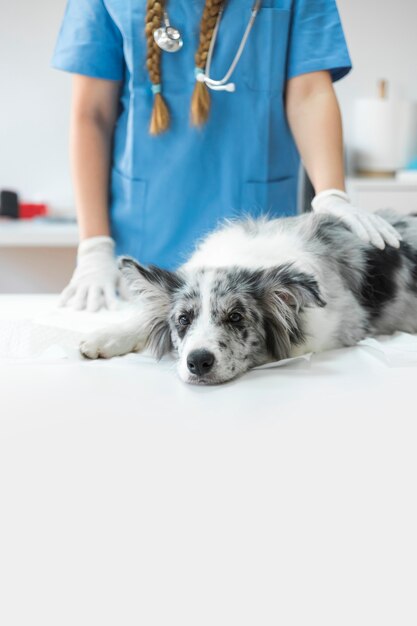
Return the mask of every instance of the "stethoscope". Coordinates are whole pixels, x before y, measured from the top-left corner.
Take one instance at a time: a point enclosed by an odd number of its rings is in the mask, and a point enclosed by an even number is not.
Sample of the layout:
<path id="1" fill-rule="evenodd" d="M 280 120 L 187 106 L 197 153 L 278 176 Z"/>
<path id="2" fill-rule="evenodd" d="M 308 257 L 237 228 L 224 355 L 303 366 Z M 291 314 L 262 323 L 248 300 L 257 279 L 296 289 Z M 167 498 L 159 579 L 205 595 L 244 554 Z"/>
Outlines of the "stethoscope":
<path id="1" fill-rule="evenodd" d="M 157 29 L 154 33 L 154 39 L 158 46 L 163 50 L 167 52 L 176 52 L 180 50 L 183 45 L 183 41 L 179 30 L 171 26 L 167 12 L 164 9 L 163 19 L 164 17 L 164 25 Z"/>
<path id="2" fill-rule="evenodd" d="M 256 0 L 252 8 L 250 18 L 239 46 L 234 58 L 228 70 L 223 78 L 219 80 L 212 79 L 210 76 L 211 64 L 220 24 L 224 9 L 222 8 L 219 13 L 208 52 L 205 71 L 199 70 L 196 74 L 196 79 L 200 82 L 204 82 L 211 90 L 222 90 L 230 92 L 234 92 L 236 88 L 235 83 L 229 81 L 243 53 L 249 36 L 260 8 L 262 0 Z M 157 29 L 154 33 L 154 39 L 158 46 L 163 50 L 169 52 L 177 52 L 183 47 L 183 40 L 179 30 L 171 26 L 167 12 L 164 10 L 164 26 Z"/>

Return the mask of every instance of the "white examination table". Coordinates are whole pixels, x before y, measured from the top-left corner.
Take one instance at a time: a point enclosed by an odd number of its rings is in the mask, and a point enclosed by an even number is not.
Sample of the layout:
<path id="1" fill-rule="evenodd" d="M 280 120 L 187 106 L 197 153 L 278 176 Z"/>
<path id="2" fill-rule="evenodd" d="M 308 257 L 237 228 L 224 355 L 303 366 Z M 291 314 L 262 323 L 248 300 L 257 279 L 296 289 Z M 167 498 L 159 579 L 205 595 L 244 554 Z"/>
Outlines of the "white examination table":
<path id="1" fill-rule="evenodd" d="M 0 296 L 0 625 L 5 626 L 309 626 L 416 626 L 417 616 L 417 337 L 399 334 L 372 344 L 317 355 L 274 368 L 253 371 L 234 382 L 216 387 L 189 387 L 178 379 L 171 359 L 157 363 L 142 354 L 99 361 L 82 361 L 75 350 L 80 331 L 126 312 L 92 314 L 54 310 L 56 296 Z"/>

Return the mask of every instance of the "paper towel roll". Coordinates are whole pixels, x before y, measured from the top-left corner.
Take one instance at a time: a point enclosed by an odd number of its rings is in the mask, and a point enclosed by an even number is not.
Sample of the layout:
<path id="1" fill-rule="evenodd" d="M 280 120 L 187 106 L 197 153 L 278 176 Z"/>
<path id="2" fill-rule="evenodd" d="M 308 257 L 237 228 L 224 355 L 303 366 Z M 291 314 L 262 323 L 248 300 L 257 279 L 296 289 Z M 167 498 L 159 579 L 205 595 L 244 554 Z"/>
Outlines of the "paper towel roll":
<path id="1" fill-rule="evenodd" d="M 403 168 L 412 156 L 415 139 L 414 135 L 415 129 L 416 108 L 414 103 L 403 100 L 367 98 L 357 100 L 354 107 L 354 140 L 355 166 L 358 171 L 380 174 L 392 174 L 398 169 Z"/>

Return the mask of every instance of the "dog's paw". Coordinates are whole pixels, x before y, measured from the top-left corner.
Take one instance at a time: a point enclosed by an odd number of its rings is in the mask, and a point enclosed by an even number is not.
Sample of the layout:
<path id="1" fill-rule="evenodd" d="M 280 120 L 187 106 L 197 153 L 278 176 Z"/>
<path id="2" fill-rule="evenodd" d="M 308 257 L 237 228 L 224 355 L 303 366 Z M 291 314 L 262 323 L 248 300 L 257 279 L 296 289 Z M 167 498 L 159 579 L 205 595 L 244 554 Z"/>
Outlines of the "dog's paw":
<path id="1" fill-rule="evenodd" d="M 106 332 L 95 333 L 80 342 L 79 349 L 81 355 L 89 359 L 109 358 L 143 350 L 144 346 L 144 342 L 140 338 L 132 336 L 122 336 Z"/>

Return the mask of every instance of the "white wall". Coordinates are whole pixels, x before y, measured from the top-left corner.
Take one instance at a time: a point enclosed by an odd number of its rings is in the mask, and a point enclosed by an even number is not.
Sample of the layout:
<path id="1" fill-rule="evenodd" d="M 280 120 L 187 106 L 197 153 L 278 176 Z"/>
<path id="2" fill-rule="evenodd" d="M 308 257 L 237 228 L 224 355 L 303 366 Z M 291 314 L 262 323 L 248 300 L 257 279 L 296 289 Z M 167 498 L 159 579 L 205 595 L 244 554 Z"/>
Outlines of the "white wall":
<path id="1" fill-rule="evenodd" d="M 49 201 L 56 207 L 65 209 L 73 206 L 68 161 L 68 124 L 70 93 L 70 80 L 66 74 L 50 69 L 50 60 L 65 5 L 65 0 L 0 0 L 0 187 L 15 187 L 28 199 L 36 195 Z M 355 67 L 354 72 L 337 86 L 345 120 L 346 140 L 349 144 L 349 122 L 352 102 L 355 97 L 373 94 L 378 78 L 388 78 L 395 92 L 417 99 L 417 0 L 399 0 L 388 2 L 377 0 L 338 0 L 340 10 Z"/>
<path id="2" fill-rule="evenodd" d="M 345 127 L 345 140 L 348 146 L 351 132 L 352 104 L 355 98 L 376 95 L 376 86 L 379 79 L 387 79 L 390 84 L 390 90 L 393 95 L 417 100 L 417 0 L 394 0 L 389 1 L 373 0 L 337 0 L 354 67 L 350 75 L 336 85 L 342 108 Z"/>
<path id="3" fill-rule="evenodd" d="M 70 90 L 70 81 L 68 76 L 49 67 L 56 37 L 65 7 L 65 0 L 0 0 L 0 188 L 14 188 L 20 191 L 23 198 L 31 199 L 35 197 L 49 201 L 57 209 L 67 209 L 73 206 L 68 161 L 68 126 Z"/>

